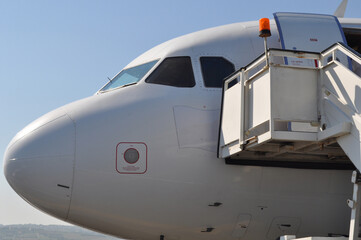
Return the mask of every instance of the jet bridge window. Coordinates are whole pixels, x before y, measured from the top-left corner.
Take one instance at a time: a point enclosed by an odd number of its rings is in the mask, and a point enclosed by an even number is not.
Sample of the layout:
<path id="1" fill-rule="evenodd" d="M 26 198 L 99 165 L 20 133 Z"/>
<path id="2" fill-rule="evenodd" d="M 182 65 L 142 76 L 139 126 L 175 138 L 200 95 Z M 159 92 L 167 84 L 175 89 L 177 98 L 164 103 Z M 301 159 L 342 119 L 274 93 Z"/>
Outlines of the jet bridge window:
<path id="1" fill-rule="evenodd" d="M 204 81 L 205 87 L 216 88 L 221 88 L 223 83 L 224 78 L 228 76 L 235 71 L 235 68 L 233 64 L 224 58 L 222 57 L 201 57 L 200 59 L 202 72 Z"/>
<path id="2" fill-rule="evenodd" d="M 165 85 L 173 86 L 178 87 L 191 87 L 195 86 L 195 80 L 192 66 L 190 57 L 169 57 L 164 60 L 150 75 L 145 81 L 145 82 L 149 83 Z"/>

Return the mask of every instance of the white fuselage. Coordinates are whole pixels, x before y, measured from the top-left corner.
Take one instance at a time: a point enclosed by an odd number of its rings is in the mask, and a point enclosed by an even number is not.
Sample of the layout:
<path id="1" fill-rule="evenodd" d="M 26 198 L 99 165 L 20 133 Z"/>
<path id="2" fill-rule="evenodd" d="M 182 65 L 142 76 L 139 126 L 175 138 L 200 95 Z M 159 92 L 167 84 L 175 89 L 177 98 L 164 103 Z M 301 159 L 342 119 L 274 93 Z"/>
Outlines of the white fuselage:
<path id="1" fill-rule="evenodd" d="M 9 145 L 5 157 L 5 174 L 10 184 L 18 194 L 35 207 L 65 221 L 101 232 L 128 239 L 159 239 L 162 234 L 167 239 L 274 239 L 285 234 L 294 234 L 298 236 L 338 234 L 348 234 L 349 209 L 345 201 L 352 195 L 351 171 L 333 170 L 315 170 L 284 168 L 226 165 L 224 159 L 217 159 L 218 129 L 222 88 L 208 88 L 204 86 L 199 58 L 205 56 L 220 56 L 233 63 L 236 69 L 246 65 L 264 51 L 263 39 L 259 38 L 257 21 L 227 25 L 191 34 L 163 43 L 142 55 L 129 64 L 127 68 L 158 59 L 157 63 L 137 84 L 107 91 L 67 105 L 39 118 L 17 134 Z M 145 79 L 166 57 L 190 56 L 196 85 L 190 88 L 177 87 L 146 83 Z M 118 144 L 139 144 L 146 147 L 144 159 L 146 167 L 137 174 L 124 173 L 117 169 Z M 271 29 L 273 36 L 268 40 L 269 47 L 280 48 L 277 27 L 272 22 Z M 208 206 L 218 202 L 221 206 Z"/>

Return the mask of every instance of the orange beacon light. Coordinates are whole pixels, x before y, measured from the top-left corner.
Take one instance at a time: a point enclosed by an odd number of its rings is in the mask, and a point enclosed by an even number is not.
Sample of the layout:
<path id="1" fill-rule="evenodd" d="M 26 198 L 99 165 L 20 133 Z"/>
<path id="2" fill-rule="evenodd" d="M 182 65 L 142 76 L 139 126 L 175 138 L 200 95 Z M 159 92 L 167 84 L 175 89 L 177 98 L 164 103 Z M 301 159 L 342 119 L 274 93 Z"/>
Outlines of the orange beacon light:
<path id="1" fill-rule="evenodd" d="M 261 18 L 259 21 L 259 37 L 267 37 L 271 36 L 270 25 L 269 19 L 267 18 Z"/>
<path id="2" fill-rule="evenodd" d="M 261 18 L 259 21 L 259 37 L 265 38 L 264 39 L 265 54 L 266 58 L 266 66 L 269 66 L 269 62 L 267 50 L 267 37 L 271 36 L 270 25 L 269 19 L 267 18 Z"/>

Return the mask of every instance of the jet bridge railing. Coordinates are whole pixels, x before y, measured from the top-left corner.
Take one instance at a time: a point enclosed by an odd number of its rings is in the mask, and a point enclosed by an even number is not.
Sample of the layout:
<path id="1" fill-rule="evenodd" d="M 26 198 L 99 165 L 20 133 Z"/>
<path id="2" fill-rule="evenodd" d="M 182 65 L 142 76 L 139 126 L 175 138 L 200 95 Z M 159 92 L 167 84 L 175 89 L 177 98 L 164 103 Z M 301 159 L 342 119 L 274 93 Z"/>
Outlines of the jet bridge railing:
<path id="1" fill-rule="evenodd" d="M 224 81 L 219 136 L 218 157 L 250 165 L 256 160 L 269 161 L 282 161 L 287 163 L 292 162 L 323 163 L 328 168 L 353 168 L 351 161 L 356 168 L 361 169 L 361 78 L 352 72 L 350 62 L 361 64 L 360 55 L 348 47 L 342 44 L 336 44 L 320 53 L 272 49 L 266 53 L 270 63 L 266 66 L 266 55 L 261 56 L 245 67 L 236 72 Z"/>

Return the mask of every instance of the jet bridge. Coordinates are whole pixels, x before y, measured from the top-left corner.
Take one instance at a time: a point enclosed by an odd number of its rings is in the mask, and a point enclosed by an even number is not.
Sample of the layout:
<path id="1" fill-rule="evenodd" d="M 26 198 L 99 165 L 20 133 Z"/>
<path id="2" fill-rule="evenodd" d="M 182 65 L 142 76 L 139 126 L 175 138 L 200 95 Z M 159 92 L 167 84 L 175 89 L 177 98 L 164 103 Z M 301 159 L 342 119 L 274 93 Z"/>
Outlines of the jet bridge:
<path id="1" fill-rule="evenodd" d="M 337 43 L 320 53 L 271 49 L 267 53 L 233 74 L 224 81 L 219 136 L 218 157 L 226 159 L 227 163 L 246 165 L 279 166 L 307 168 L 344 169 L 350 169 L 355 168 L 361 171 L 361 79 L 350 69 L 349 61 L 361 64 L 361 56 L 342 43 Z M 293 64 L 288 64 L 284 59 L 292 59 Z M 297 64 L 305 60 L 309 64 Z"/>

